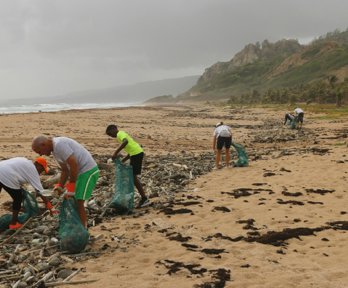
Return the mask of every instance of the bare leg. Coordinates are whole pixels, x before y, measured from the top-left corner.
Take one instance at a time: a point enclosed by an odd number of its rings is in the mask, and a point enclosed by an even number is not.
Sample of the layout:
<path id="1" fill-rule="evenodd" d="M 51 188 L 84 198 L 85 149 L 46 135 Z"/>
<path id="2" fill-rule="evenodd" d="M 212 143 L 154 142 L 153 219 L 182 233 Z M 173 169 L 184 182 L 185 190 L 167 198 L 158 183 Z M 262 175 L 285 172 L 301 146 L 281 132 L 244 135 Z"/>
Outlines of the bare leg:
<path id="1" fill-rule="evenodd" d="M 230 149 L 228 148 L 226 148 L 226 153 L 225 151 L 226 155 L 225 159 L 226 167 L 228 167 L 230 163 Z"/>
<path id="2" fill-rule="evenodd" d="M 134 175 L 134 183 L 139 193 L 143 199 L 147 197 L 146 196 L 141 182 L 137 176 L 138 175 Z"/>
<path id="3" fill-rule="evenodd" d="M 219 168 L 220 167 L 221 155 L 221 150 L 218 149 L 216 153 L 216 168 Z"/>
<path id="4" fill-rule="evenodd" d="M 87 217 L 84 205 L 84 202 L 86 201 L 78 199 L 77 202 L 78 210 L 78 214 L 79 214 L 82 225 L 87 229 Z"/>

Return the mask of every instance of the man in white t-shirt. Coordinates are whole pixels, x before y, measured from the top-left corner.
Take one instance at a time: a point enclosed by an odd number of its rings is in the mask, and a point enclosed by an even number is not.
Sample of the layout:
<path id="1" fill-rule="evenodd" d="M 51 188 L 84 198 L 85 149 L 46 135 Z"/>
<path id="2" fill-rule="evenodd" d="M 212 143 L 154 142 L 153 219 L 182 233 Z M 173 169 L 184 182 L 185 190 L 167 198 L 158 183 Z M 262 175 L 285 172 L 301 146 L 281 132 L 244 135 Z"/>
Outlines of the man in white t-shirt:
<path id="1" fill-rule="evenodd" d="M 303 122 L 304 116 L 304 111 L 300 108 L 298 107 L 294 109 L 295 115 L 297 118 L 298 123 L 301 123 L 302 126 Z"/>
<path id="2" fill-rule="evenodd" d="M 223 122 L 218 122 L 220 123 L 217 123 L 215 127 L 216 127 L 213 134 L 214 138 L 213 139 L 213 149 L 216 154 L 215 164 L 217 169 L 221 168 L 222 167 L 220 163 L 221 159 L 222 148 L 225 147 L 225 159 L 226 167 L 230 166 L 229 165 L 230 159 L 230 148 L 232 141 L 232 135 L 231 128 L 228 126 L 223 124 Z"/>
<path id="3" fill-rule="evenodd" d="M 66 190 L 65 197 L 74 197 L 77 201 L 78 211 L 82 225 L 87 229 L 87 217 L 84 205 L 84 202 L 90 198 L 93 190 L 99 177 L 99 170 L 97 164 L 87 149 L 73 139 L 65 137 L 48 137 L 41 135 L 34 138 L 31 149 L 40 155 L 44 155 L 48 156 L 52 154 L 60 166 L 62 171 L 60 179 L 54 188 L 62 190 L 65 185 Z"/>
<path id="4" fill-rule="evenodd" d="M 18 229 L 23 225 L 18 222 L 18 215 L 21 208 L 23 197 L 23 190 L 22 186 L 25 184 L 29 184 L 37 191 L 44 202 L 47 208 L 51 210 L 51 212 L 55 212 L 51 203 L 41 194 L 44 189 L 43 188 L 39 176 L 44 170 L 48 174 L 48 168 L 46 160 L 42 157 L 39 157 L 33 162 L 23 157 L 17 157 L 6 160 L 0 161 L 0 193 L 3 188 L 10 195 L 13 200 L 12 209 L 12 219 L 9 228 L 12 229 Z"/>

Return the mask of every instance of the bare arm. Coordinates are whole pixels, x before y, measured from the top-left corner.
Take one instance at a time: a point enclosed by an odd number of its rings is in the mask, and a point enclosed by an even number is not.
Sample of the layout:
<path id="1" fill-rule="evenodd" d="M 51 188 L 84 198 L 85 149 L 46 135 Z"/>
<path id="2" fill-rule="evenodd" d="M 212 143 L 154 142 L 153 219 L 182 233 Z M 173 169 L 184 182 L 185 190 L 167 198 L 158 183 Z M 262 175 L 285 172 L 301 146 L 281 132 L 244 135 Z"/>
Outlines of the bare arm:
<path id="1" fill-rule="evenodd" d="M 128 144 L 128 140 L 125 138 L 122 142 L 122 144 L 117 148 L 112 157 L 113 161 L 114 160 L 118 157 L 117 156 L 122 149 Z"/>
<path id="2" fill-rule="evenodd" d="M 125 156 L 122 160 L 123 163 L 127 161 L 130 157 L 130 156 L 128 153 L 127 156 Z"/>
<path id="3" fill-rule="evenodd" d="M 71 155 L 66 161 L 69 166 L 70 169 L 68 170 L 69 180 L 70 183 L 76 183 L 78 174 L 78 166 L 77 161 L 75 157 L 76 156 Z"/>
<path id="4" fill-rule="evenodd" d="M 59 183 L 61 186 L 62 187 L 64 187 L 65 183 L 66 183 L 69 176 L 69 170 L 66 164 L 60 163 L 61 169 L 61 174 L 60 178 Z"/>
<path id="5" fill-rule="evenodd" d="M 213 141 L 213 149 L 215 152 L 216 148 L 216 142 L 217 138 L 215 134 L 214 136 Z"/>

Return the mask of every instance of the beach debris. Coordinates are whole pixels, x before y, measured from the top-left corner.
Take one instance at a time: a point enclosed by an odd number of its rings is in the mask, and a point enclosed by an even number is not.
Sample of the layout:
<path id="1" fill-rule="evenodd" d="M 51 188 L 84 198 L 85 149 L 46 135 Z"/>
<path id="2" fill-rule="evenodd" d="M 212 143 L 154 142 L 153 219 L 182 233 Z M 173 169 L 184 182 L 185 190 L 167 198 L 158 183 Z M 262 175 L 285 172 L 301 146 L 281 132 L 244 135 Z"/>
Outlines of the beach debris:
<path id="1" fill-rule="evenodd" d="M 207 276 L 211 277 L 211 281 L 200 284 L 194 285 L 195 288 L 212 287 L 225 287 L 227 281 L 231 281 L 231 271 L 225 268 L 221 268 L 209 270 L 203 267 L 199 264 L 186 264 L 182 262 L 170 260 L 166 259 L 167 260 L 162 260 L 157 262 L 156 264 L 160 264 L 165 266 L 168 269 L 167 274 L 170 275 L 174 274 L 180 271 L 186 271 L 192 275 L 200 277 Z"/>
<path id="2" fill-rule="evenodd" d="M 65 225 L 64 231 L 76 231 L 73 233 L 83 240 L 81 245 L 75 246 L 76 238 L 63 237 L 59 232 L 59 223 L 56 216 L 49 215 L 44 208 L 35 206 L 35 215 L 28 220 L 21 228 L 15 232 L 8 230 L 0 234 L 0 251 L 2 256 L 0 260 L 0 286 L 9 287 L 45 287 L 50 287 L 68 284 L 88 283 L 89 282 L 63 281 L 75 272 L 67 267 L 77 261 L 81 261 L 101 255 L 103 247 L 96 250 L 91 248 L 88 244 L 89 240 L 85 231 L 77 233 L 75 228 L 68 229 Z M 159 204 L 153 208 L 168 215 L 181 214 L 193 214 L 192 210 L 185 208 L 173 209 L 175 193 L 185 191 L 185 186 L 192 180 L 211 171 L 214 165 L 214 153 L 197 154 L 193 153 L 183 153 L 179 155 L 171 154 L 153 157 L 147 156 L 142 175 L 144 186 L 149 197 L 158 197 Z M 115 217 L 107 208 L 114 194 L 115 170 L 113 163 L 107 163 L 108 156 L 96 156 L 101 175 L 91 198 L 87 204 L 86 211 L 88 215 L 89 226 L 95 226 L 102 222 L 104 218 Z M 59 199 L 54 198 L 50 192 L 59 177 L 59 172 L 52 169 L 52 176 L 45 181 L 46 195 L 54 205 L 64 206 Z M 202 204 L 198 195 L 185 195 L 186 199 L 176 200 L 174 205 L 189 206 Z M 185 240 L 185 236 L 177 235 L 171 235 L 173 241 Z M 120 237 L 118 242 L 127 240 Z M 141 212 L 135 211 L 133 215 L 137 215 Z M 104 249 L 111 249 L 105 245 Z M 109 213 L 104 213 L 107 209 Z M 2 216 L 8 218 L 12 216 Z"/>

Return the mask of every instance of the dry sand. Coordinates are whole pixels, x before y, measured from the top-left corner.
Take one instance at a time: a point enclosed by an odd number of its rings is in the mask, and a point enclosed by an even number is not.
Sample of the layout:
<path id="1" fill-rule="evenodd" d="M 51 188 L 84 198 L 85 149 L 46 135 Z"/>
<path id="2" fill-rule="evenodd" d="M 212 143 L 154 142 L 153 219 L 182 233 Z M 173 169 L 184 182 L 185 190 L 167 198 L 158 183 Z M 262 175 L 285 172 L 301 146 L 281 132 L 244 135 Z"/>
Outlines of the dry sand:
<path id="1" fill-rule="evenodd" d="M 107 138 L 104 133 L 107 124 L 115 123 L 135 137 L 144 147 L 147 154 L 153 155 L 191 151 L 198 153 L 211 150 L 213 125 L 221 120 L 232 127 L 234 141 L 245 145 L 250 157 L 250 166 L 246 168 L 225 168 L 213 171 L 189 183 L 185 190 L 176 194 L 173 209 L 189 208 L 191 213 L 168 215 L 153 207 L 144 208 L 144 215 L 136 218 L 119 216 L 90 229 L 91 234 L 103 236 L 91 245 L 91 250 L 104 248 L 105 253 L 98 257 L 70 265 L 76 268 L 84 268 L 73 280 L 99 279 L 96 283 L 76 285 L 75 287 L 255 287 L 322 287 L 339 288 L 348 287 L 348 200 L 347 196 L 348 158 L 347 144 L 348 120 L 321 120 L 315 115 L 305 114 L 305 124 L 301 132 L 282 127 L 283 112 L 261 109 L 234 109 L 207 106 L 150 107 L 23 114 L 1 116 L 0 159 L 21 156 L 32 158 L 37 157 L 31 150 L 31 139 L 38 134 L 68 136 L 84 144 L 95 155 L 110 155 L 116 146 L 114 140 Z M 270 231 L 280 232 L 287 228 L 293 229 L 284 240 L 285 233 L 258 238 L 261 243 L 251 240 Z M 0 193 L 0 202 L 9 201 L 7 193 Z M 55 162 L 50 158 L 49 165 L 54 166 Z M 1 205 L 0 212 L 4 213 L 5 206 Z M 300 197 L 290 193 L 301 192 Z"/>

